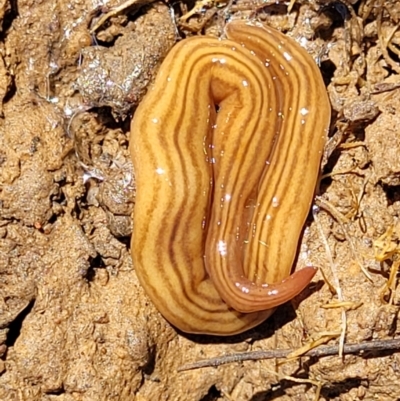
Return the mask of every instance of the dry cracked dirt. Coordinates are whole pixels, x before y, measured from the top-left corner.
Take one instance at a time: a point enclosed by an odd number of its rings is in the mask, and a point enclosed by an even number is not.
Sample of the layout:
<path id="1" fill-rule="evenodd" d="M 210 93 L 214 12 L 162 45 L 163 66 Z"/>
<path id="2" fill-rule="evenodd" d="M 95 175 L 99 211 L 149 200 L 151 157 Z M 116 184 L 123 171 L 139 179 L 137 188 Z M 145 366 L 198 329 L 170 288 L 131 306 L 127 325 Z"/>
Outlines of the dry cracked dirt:
<path id="1" fill-rule="evenodd" d="M 0 0 L 0 401 L 144 401 L 161 400 L 179 401 L 400 400 L 400 353 L 386 345 L 400 337 L 399 318 L 400 291 L 397 282 L 400 247 L 400 2 L 393 0 L 300 1 L 282 2 L 253 0 L 184 2 L 80 0 Z M 319 270 L 307 291 L 281 308 L 264 324 L 242 335 L 224 338 L 179 333 L 162 318 L 139 285 L 130 254 L 131 216 L 135 201 L 135 176 L 128 151 L 130 119 L 168 50 L 181 38 L 193 35 L 221 35 L 224 23 L 233 16 L 254 19 L 281 30 L 301 43 L 320 65 L 332 106 L 332 121 L 323 164 L 323 171 L 314 209 L 303 234 L 296 269 L 311 261 Z M 375 341 L 379 349 L 354 354 L 306 357 L 290 360 L 275 358 L 234 362 L 188 370 L 178 369 L 189 363 L 230 354 L 265 350 L 296 349 L 311 342 L 337 345 L 341 339 L 362 349 Z"/>

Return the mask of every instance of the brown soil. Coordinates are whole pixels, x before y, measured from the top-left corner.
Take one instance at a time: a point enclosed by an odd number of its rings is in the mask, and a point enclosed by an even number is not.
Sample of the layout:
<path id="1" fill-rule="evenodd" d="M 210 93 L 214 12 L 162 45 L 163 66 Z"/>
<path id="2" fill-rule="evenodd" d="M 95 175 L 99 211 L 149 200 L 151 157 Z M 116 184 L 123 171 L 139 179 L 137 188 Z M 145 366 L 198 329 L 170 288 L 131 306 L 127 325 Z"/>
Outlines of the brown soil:
<path id="1" fill-rule="evenodd" d="M 295 1 L 289 13 L 286 3 L 239 1 L 227 9 L 217 2 L 203 1 L 204 8 L 173 23 L 171 16 L 180 17 L 194 5 L 176 4 L 173 12 L 166 4 L 140 0 L 107 19 L 92 37 L 90 31 L 100 16 L 122 3 L 81 0 L 1 0 L 0 7 L 1 30 L 0 67 L 0 400 L 52 401 L 145 400 L 202 401 L 221 400 L 314 400 L 320 384 L 320 400 L 394 400 L 400 398 L 400 353 L 385 351 L 355 355 L 309 358 L 287 362 L 281 359 L 239 362 L 187 371 L 177 371 L 183 364 L 244 351 L 297 348 L 331 332 L 330 343 L 336 345 L 346 316 L 345 343 L 361 343 L 395 338 L 400 334 L 398 326 L 399 292 L 395 278 L 387 289 L 389 274 L 398 267 L 400 224 L 400 134 L 400 34 L 397 30 L 400 13 L 399 1 Z M 130 118 L 160 62 L 179 35 L 220 34 L 224 19 L 235 13 L 254 17 L 284 31 L 302 43 L 321 65 L 334 111 L 330 140 L 327 145 L 323 176 L 313 218 L 307 223 L 297 263 L 298 268 L 310 261 L 321 269 L 340 295 L 333 294 L 319 271 L 308 291 L 289 305 L 282 306 L 266 323 L 243 335 L 226 338 L 182 335 L 167 323 L 148 300 L 136 278 L 129 251 L 129 240 L 132 230 L 131 214 L 134 206 L 134 174 L 127 149 Z M 348 303 L 347 308 L 323 308 L 339 299 Z M 295 382 L 286 376 L 312 380 L 313 384 Z M 93 47 L 94 36 L 101 47 Z"/>

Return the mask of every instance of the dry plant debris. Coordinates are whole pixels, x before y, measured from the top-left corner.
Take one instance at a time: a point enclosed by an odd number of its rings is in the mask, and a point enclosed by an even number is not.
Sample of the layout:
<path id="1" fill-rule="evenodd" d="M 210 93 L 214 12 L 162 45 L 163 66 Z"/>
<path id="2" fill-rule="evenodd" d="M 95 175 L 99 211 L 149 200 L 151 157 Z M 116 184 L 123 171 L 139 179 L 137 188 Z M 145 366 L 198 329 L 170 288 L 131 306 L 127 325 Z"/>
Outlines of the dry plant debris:
<path id="1" fill-rule="evenodd" d="M 395 0 L 290 1 L 285 2 L 249 0 L 157 3 L 152 1 L 5 0 L 0 3 L 2 38 L 0 45 L 0 400 L 38 400 L 108 400 L 244 401 L 310 399 L 350 401 L 375 399 L 392 400 L 400 398 L 399 308 L 400 138 L 400 3 Z M 314 215 L 306 225 L 296 268 L 311 263 L 321 269 L 307 292 L 294 300 L 296 314 L 290 305 L 282 306 L 263 326 L 231 339 L 213 339 L 179 334 L 158 314 L 138 284 L 129 254 L 130 216 L 134 206 L 135 181 L 128 151 L 129 120 L 168 49 L 181 37 L 206 34 L 220 36 L 225 22 L 231 17 L 252 18 L 286 32 L 305 47 L 322 68 L 333 110 L 332 125 Z"/>

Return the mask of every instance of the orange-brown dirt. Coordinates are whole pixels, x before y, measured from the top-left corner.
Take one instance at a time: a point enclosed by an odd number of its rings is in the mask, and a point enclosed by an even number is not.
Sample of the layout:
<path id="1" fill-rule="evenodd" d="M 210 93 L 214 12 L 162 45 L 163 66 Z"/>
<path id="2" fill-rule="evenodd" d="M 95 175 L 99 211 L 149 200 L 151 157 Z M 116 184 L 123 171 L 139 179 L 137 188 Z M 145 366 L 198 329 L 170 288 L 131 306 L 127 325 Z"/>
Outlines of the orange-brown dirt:
<path id="1" fill-rule="evenodd" d="M 0 400 L 9 401 L 131 401 L 170 400 L 174 401 L 353 400 L 399 400 L 400 352 L 384 350 L 356 355 L 315 357 L 289 361 L 278 359 L 239 362 L 187 371 L 177 371 L 184 364 L 228 354 L 260 350 L 296 349 L 330 332 L 330 344 L 338 344 L 341 331 L 345 333 L 345 342 L 357 344 L 400 337 L 398 322 L 399 292 L 395 275 L 399 260 L 400 166 L 400 2 L 375 0 L 264 2 L 240 0 L 230 4 L 210 0 L 197 3 L 156 3 L 151 0 L 131 1 L 96 27 L 96 21 L 124 2 L 93 0 L 0 0 L 1 41 L 0 46 Z M 303 44 L 321 66 L 333 109 L 332 124 L 314 216 L 309 219 L 302 239 L 296 269 L 310 261 L 320 269 L 308 290 L 253 331 L 229 338 L 182 335 L 167 323 L 149 301 L 138 282 L 129 249 L 135 193 L 134 173 L 128 151 L 130 118 L 167 51 L 180 37 L 197 34 L 220 35 L 225 21 L 233 15 L 255 18 L 288 34 Z M 339 300 L 345 307 L 323 308 Z M 321 271 L 336 290 L 336 294 L 326 283 Z M 395 278 L 388 284 L 391 269 Z"/>

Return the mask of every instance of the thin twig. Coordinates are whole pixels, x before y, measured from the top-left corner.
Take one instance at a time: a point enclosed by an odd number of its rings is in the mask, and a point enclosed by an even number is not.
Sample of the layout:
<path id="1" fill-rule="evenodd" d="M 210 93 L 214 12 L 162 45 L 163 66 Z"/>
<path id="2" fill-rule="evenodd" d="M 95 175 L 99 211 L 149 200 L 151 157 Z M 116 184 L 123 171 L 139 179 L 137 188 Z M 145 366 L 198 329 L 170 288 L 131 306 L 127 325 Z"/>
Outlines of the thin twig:
<path id="1" fill-rule="evenodd" d="M 368 280 L 372 282 L 373 280 L 370 274 L 364 266 L 363 262 L 359 258 L 353 241 L 344 225 L 347 223 L 347 219 L 328 201 L 319 196 L 315 197 L 315 203 L 319 208 L 323 209 L 331 215 L 337 222 L 340 226 L 349 246 L 354 259 L 357 263 Z"/>
<path id="2" fill-rule="evenodd" d="M 90 30 L 90 34 L 94 34 L 107 20 L 120 14 L 127 9 L 134 6 L 138 8 L 142 6 L 150 4 L 154 2 L 156 0 L 126 0 L 120 5 L 112 9 L 101 17 L 96 23 Z"/>
<path id="3" fill-rule="evenodd" d="M 312 209 L 313 217 L 320 235 L 325 247 L 326 254 L 329 260 L 330 269 L 334 283 L 334 287 L 339 301 L 344 302 L 345 301 L 340 284 L 339 277 L 338 279 L 336 264 L 334 263 L 332 254 L 329 245 L 328 241 L 325 235 L 319 218 L 316 212 L 319 210 L 319 206 L 314 206 Z M 347 327 L 347 319 L 345 307 L 341 309 L 341 332 L 339 342 L 339 356 L 342 357 Z M 341 224 L 340 220 L 338 224 Z M 343 231 L 345 229 L 342 227 Z"/>
<path id="4" fill-rule="evenodd" d="M 202 360 L 192 363 L 186 364 L 178 368 L 178 372 L 207 367 L 217 367 L 225 364 L 241 362 L 253 360 L 261 360 L 279 358 L 285 358 L 295 350 L 293 349 L 283 349 L 279 350 L 254 351 L 234 354 L 229 354 L 221 357 L 211 358 L 206 360 Z M 343 354 L 356 354 L 368 352 L 387 351 L 392 351 L 396 352 L 400 351 L 400 338 L 397 339 L 372 341 L 355 344 L 345 344 L 343 348 Z M 301 356 L 304 357 L 321 357 L 334 355 L 338 355 L 339 351 L 339 345 L 335 345 L 331 346 L 322 346 L 312 349 Z"/>

